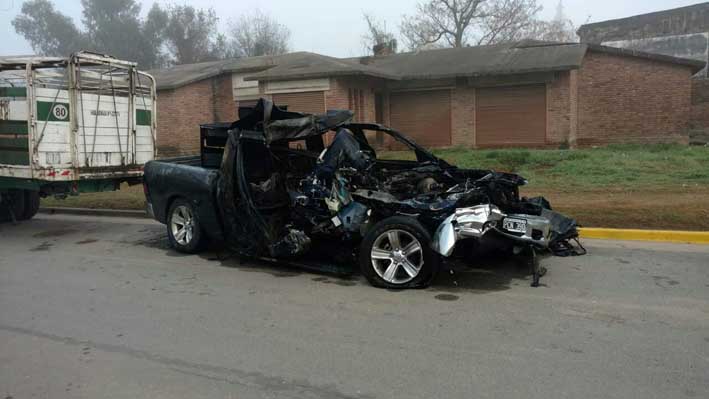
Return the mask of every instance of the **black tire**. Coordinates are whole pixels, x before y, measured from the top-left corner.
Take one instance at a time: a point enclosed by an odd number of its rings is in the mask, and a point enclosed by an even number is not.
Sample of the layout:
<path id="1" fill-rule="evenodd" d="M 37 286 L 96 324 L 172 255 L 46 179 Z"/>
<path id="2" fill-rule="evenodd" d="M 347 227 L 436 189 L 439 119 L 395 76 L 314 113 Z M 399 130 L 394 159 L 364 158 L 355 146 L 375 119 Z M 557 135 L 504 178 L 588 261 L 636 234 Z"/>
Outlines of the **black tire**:
<path id="1" fill-rule="evenodd" d="M 198 253 L 204 249 L 207 243 L 206 235 L 203 233 L 199 217 L 193 204 L 186 200 L 179 198 L 172 202 L 167 215 L 167 232 L 170 245 L 177 251 L 182 253 L 193 254 Z M 179 227 L 180 223 L 185 230 L 184 235 Z"/>
<path id="2" fill-rule="evenodd" d="M 360 246 L 359 255 L 359 265 L 362 273 L 373 286 L 377 287 L 395 289 L 420 288 L 429 286 L 439 269 L 439 256 L 431 248 L 431 238 L 429 233 L 417 220 L 410 217 L 394 216 L 383 220 L 373 226 L 365 236 Z M 391 258 L 381 258 L 375 259 L 375 247 L 379 255 L 383 255 L 382 251 L 389 251 Z M 418 241 L 420 251 L 416 250 L 407 255 L 407 248 L 415 249 L 414 240 Z M 392 246 L 390 233 L 399 236 L 395 240 L 397 245 Z M 413 278 L 411 270 L 419 271 Z M 393 267 L 394 273 L 388 273 Z"/>
<path id="3" fill-rule="evenodd" d="M 25 212 L 25 195 L 24 190 L 11 189 L 2 194 L 2 200 L 0 203 L 0 221 L 12 221 L 12 215 L 14 215 L 15 220 L 22 220 Z"/>
<path id="4" fill-rule="evenodd" d="M 38 191 L 30 190 L 25 190 L 24 193 L 25 201 L 25 205 L 24 212 L 20 220 L 30 220 L 38 213 L 40 205 L 40 197 Z"/>

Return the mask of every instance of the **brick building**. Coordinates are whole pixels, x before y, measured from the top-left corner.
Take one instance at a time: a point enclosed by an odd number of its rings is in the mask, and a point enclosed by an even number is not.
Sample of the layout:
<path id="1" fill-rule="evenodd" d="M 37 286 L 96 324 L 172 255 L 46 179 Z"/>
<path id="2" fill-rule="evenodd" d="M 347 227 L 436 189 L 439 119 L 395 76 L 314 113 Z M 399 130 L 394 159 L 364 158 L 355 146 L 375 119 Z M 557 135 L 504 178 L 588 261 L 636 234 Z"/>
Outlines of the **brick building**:
<path id="1" fill-rule="evenodd" d="M 331 109 L 353 109 L 356 120 L 380 122 L 402 131 L 424 145 L 433 147 L 464 146 L 473 148 L 518 146 L 555 148 L 626 142 L 687 142 L 691 101 L 691 77 L 704 67 L 705 62 L 596 45 L 524 42 L 520 43 L 341 59 L 303 52 L 271 57 L 259 57 L 181 66 L 153 72 L 158 84 L 158 146 L 161 157 L 195 153 L 199 148 L 198 127 L 200 123 L 235 120 L 237 107 L 251 105 L 260 97 L 269 97 L 278 105 L 287 105 L 289 110 L 316 113 Z M 393 143 L 379 142 L 381 146 L 390 147 Z"/>
<path id="2" fill-rule="evenodd" d="M 619 19 L 583 25 L 578 32 L 582 42 L 659 54 L 696 60 L 704 62 L 709 61 L 709 3 L 705 3 Z M 692 83 L 691 127 L 694 134 L 704 137 L 704 142 L 709 141 L 709 73 L 706 67 L 694 76 Z"/>

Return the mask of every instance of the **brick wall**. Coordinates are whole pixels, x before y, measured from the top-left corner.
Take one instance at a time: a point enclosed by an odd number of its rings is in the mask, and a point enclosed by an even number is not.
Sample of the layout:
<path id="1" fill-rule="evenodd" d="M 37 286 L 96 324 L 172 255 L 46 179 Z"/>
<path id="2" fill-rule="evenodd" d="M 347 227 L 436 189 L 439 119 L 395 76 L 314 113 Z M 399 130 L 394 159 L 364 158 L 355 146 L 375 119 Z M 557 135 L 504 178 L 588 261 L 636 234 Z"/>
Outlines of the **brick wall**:
<path id="1" fill-rule="evenodd" d="M 350 99 L 352 95 L 352 90 L 357 90 L 362 96 L 361 103 L 363 111 L 355 115 L 355 121 L 362 122 L 375 122 L 375 87 L 382 87 L 384 86 L 375 79 L 349 78 L 332 78 L 330 81 L 330 90 L 325 92 L 326 98 L 326 105 L 328 109 L 350 109 L 355 110 L 350 105 Z"/>
<path id="2" fill-rule="evenodd" d="M 351 110 L 355 113 L 353 121 L 357 122 L 375 122 L 376 117 L 375 100 L 375 88 L 382 88 L 385 86 L 376 79 L 358 78 L 330 78 L 330 90 L 325 92 L 326 109 L 342 109 Z M 366 132 L 368 142 L 372 145 L 377 145 L 377 136 L 372 132 Z M 327 145 L 333 138 L 333 134 L 328 134 L 325 139 Z M 384 117 L 388 119 L 388 110 Z"/>
<path id="3" fill-rule="evenodd" d="M 199 139 L 199 125 L 204 123 L 232 121 L 236 119 L 236 110 L 232 95 L 230 75 L 200 81 L 172 90 L 158 90 L 157 113 L 157 139 L 158 157 L 168 157 L 198 154 L 200 146 Z"/>
<path id="4" fill-rule="evenodd" d="M 212 85 L 209 79 L 172 90 L 162 90 L 158 92 L 157 111 L 158 116 L 157 137 L 158 157 L 167 157 L 185 155 L 193 155 L 199 153 L 199 124 L 209 122 L 213 120 L 212 101 Z"/>
<path id="5" fill-rule="evenodd" d="M 634 142 L 648 143 L 665 142 L 687 142 L 689 125 L 691 82 L 691 69 L 686 67 L 653 61 L 593 52 L 589 52 L 585 58 L 578 77 L 578 131 L 577 140 L 579 145 L 602 145 L 611 143 Z"/>
<path id="6" fill-rule="evenodd" d="M 580 71 L 560 72 L 547 86 L 547 145 L 551 147 L 583 145 L 601 145 L 624 142 L 687 142 L 690 128 L 709 130 L 709 93 L 709 81 L 695 82 L 694 99 L 692 104 L 692 91 L 691 70 L 687 67 L 654 61 L 594 52 L 588 52 Z M 230 76 L 226 75 L 191 84 L 174 90 L 163 90 L 158 93 L 158 155 L 162 157 L 195 154 L 199 151 L 199 123 L 234 121 L 237 116 L 237 105 L 234 101 Z M 373 122 L 376 118 L 375 107 L 375 92 L 382 90 L 383 122 L 390 126 L 389 95 L 387 84 L 377 78 L 331 78 L 329 90 L 324 92 L 327 109 L 351 109 L 352 94 L 359 94 L 357 121 Z M 475 89 L 464 82 L 451 82 L 449 87 L 455 86 L 451 91 L 451 145 L 472 147 L 476 146 L 475 133 Z"/>
<path id="7" fill-rule="evenodd" d="M 475 144 L 475 105 L 476 93 L 475 88 L 461 85 L 451 91 L 451 146 L 460 146 L 473 147 Z"/>
<path id="8" fill-rule="evenodd" d="M 570 127 L 568 139 L 568 143 L 570 147 L 574 148 L 577 146 L 578 132 L 578 106 L 579 102 L 578 81 L 578 70 L 573 70 L 569 72 L 570 94 Z"/>
<path id="9" fill-rule="evenodd" d="M 709 79 L 695 79 L 692 80 L 692 119 L 691 117 L 692 128 L 696 129 L 709 130 Z"/>
<path id="10" fill-rule="evenodd" d="M 214 85 L 215 93 L 214 97 L 215 117 L 215 121 L 224 122 L 235 121 L 237 118 L 237 105 L 233 97 L 232 78 L 230 74 L 226 74 L 215 78 L 212 80 Z"/>
<path id="11" fill-rule="evenodd" d="M 575 110 L 572 105 L 577 94 L 575 88 L 572 88 L 571 72 L 561 72 L 556 75 L 556 79 L 547 85 L 547 126 L 546 139 L 547 145 L 554 146 L 566 145 L 569 144 L 572 126 L 572 124 L 575 120 Z"/>

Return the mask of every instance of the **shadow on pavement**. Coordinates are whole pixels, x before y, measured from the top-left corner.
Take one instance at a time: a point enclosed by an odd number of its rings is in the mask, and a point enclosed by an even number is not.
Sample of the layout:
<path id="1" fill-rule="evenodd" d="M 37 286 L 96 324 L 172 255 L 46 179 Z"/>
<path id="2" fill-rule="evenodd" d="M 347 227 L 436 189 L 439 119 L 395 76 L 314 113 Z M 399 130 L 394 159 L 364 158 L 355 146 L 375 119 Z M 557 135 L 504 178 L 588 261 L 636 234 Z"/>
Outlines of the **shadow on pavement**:
<path id="1" fill-rule="evenodd" d="M 454 262 L 441 270 L 427 291 L 443 293 L 436 298 L 442 300 L 457 300 L 457 296 L 445 294 L 460 293 L 482 293 L 507 290 L 514 286 L 529 284 L 531 271 L 527 262 L 522 259 L 503 254 L 492 253 L 478 256 L 471 267 L 458 262 Z M 197 255 L 181 254 L 171 248 L 165 234 L 155 236 L 136 241 L 132 244 L 163 250 L 166 256 L 177 257 L 198 256 L 203 259 L 218 263 L 220 267 L 234 268 L 246 272 L 266 273 L 279 278 L 300 276 L 306 273 L 312 275 L 311 280 L 325 284 L 333 284 L 347 287 L 360 285 L 365 286 L 370 285 L 355 266 L 347 273 L 313 270 L 295 267 L 291 265 L 251 259 L 242 259 L 220 243 L 212 244 L 207 252 Z M 391 292 L 401 292 L 396 289 Z"/>

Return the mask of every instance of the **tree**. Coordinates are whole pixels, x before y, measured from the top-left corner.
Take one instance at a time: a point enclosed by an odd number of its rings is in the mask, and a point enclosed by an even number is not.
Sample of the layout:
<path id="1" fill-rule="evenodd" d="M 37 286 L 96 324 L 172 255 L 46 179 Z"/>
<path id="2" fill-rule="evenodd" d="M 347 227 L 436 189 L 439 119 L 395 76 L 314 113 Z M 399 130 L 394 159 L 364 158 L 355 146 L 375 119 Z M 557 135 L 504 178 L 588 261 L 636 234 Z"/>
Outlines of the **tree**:
<path id="1" fill-rule="evenodd" d="M 84 31 L 77 28 L 71 18 L 55 10 L 53 4 L 47 0 L 30 0 L 23 4 L 20 15 L 16 16 L 12 23 L 16 31 L 28 40 L 36 52 L 42 55 L 65 56 L 82 49 L 114 55 L 119 58 L 135 61 L 145 68 L 160 66 L 161 26 L 160 14 L 153 9 L 144 22 L 139 18 L 140 6 L 133 0 L 82 0 Z"/>
<path id="2" fill-rule="evenodd" d="M 362 36 L 362 44 L 367 52 L 372 53 L 375 46 L 390 46 L 391 52 L 395 53 L 397 49 L 397 43 L 395 35 L 387 30 L 385 22 L 377 20 L 372 14 L 365 13 L 363 16 L 367 26 L 367 33 Z"/>
<path id="3" fill-rule="evenodd" d="M 134 0 L 82 0 L 82 30 L 75 25 L 71 18 L 57 11 L 49 0 L 30 0 L 23 4 L 20 15 L 16 16 L 12 23 L 16 31 L 27 39 L 38 54 L 45 55 L 64 56 L 83 49 L 112 55 L 122 59 L 136 61 L 143 68 L 162 67 L 172 63 L 191 63 L 223 58 L 228 55 L 226 38 L 217 31 L 217 17 L 212 9 L 203 10 L 188 6 L 176 6 L 163 9 L 156 2 L 143 20 L 140 16 L 140 5 Z"/>
<path id="4" fill-rule="evenodd" d="M 165 30 L 168 23 L 168 13 L 160 7 L 156 2 L 151 8 L 142 26 L 143 38 L 146 44 L 143 49 L 143 53 L 140 57 L 144 62 L 152 64 L 153 67 L 162 67 L 169 64 L 169 56 L 164 50 L 164 40 Z"/>
<path id="5" fill-rule="evenodd" d="M 133 0 L 82 0 L 83 14 L 82 20 L 88 42 L 86 49 L 110 54 L 118 58 L 136 61 L 143 67 L 151 68 L 162 65 L 165 58 L 161 51 L 162 43 L 162 33 L 166 21 L 164 12 L 156 4 L 152 7 L 145 21 L 141 20 L 140 15 L 141 6 Z"/>
<path id="6" fill-rule="evenodd" d="M 12 22 L 15 31 L 29 41 L 34 51 L 40 55 L 64 56 L 83 47 L 86 43 L 85 38 L 70 18 L 55 10 L 53 4 L 46 0 L 32 0 L 26 2 L 22 5 L 21 14 L 15 17 Z"/>
<path id="7" fill-rule="evenodd" d="M 557 6 L 555 17 L 550 21 L 538 21 L 534 24 L 526 35 L 528 38 L 546 41 L 570 43 L 568 42 L 578 42 L 578 38 L 576 32 L 576 25 L 565 15 L 563 2 L 561 0 Z"/>
<path id="8" fill-rule="evenodd" d="M 180 64 L 194 63 L 225 58 L 228 54 L 226 50 L 226 38 L 217 31 L 217 25 L 218 19 L 213 9 L 196 9 L 191 6 L 174 6 L 169 8 L 166 27 L 164 37 L 168 48 L 173 58 L 173 63 Z"/>
<path id="9" fill-rule="evenodd" d="M 413 16 L 404 16 L 401 26 L 401 33 L 410 48 L 417 49 L 428 46 L 465 47 L 463 46 L 490 44 L 520 39 L 534 23 L 541 8 L 534 0 L 430 0 L 417 4 L 417 13 Z"/>
<path id="10" fill-rule="evenodd" d="M 234 56 L 241 57 L 246 57 L 266 55 L 278 55 L 288 52 L 289 44 L 290 32 L 288 28 L 280 24 L 273 17 L 256 10 L 248 15 L 242 15 L 236 22 L 232 23 L 230 31 L 231 47 Z"/>

